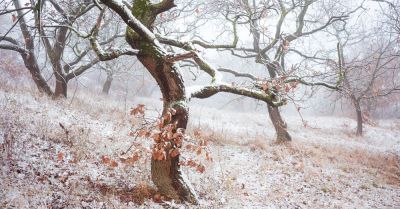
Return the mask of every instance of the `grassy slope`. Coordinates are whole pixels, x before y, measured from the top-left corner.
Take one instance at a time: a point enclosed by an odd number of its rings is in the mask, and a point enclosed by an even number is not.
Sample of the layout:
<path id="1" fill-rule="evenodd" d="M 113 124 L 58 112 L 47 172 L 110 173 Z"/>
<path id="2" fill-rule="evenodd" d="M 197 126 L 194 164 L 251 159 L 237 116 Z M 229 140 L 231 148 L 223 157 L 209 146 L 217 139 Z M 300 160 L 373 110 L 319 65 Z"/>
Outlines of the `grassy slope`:
<path id="1" fill-rule="evenodd" d="M 201 199 L 202 207 L 209 208 L 400 208 L 400 170 L 399 166 L 400 126 L 398 121 L 384 121 L 377 127 L 367 126 L 366 136 L 358 139 L 352 135 L 353 121 L 345 118 L 323 117 L 308 118 L 309 127 L 305 128 L 295 117 L 288 117 L 289 128 L 295 141 L 289 146 L 276 145 L 272 144 L 273 134 L 272 125 L 266 118 L 266 114 L 234 113 L 198 107 L 192 107 L 191 115 L 190 132 L 197 128 L 202 128 L 204 138 L 210 141 L 213 162 L 205 161 L 206 171 L 203 175 L 191 169 L 184 169 Z M 112 99 L 100 96 L 77 95 L 73 101 L 53 101 L 28 92 L 10 91 L 0 90 L 0 187 L 0 207 L 33 208 L 45 208 L 50 205 L 54 208 L 79 208 L 83 207 L 96 208 L 150 208 L 162 207 L 149 199 L 155 192 L 149 177 L 149 163 L 144 156 L 133 165 L 122 165 L 119 160 L 120 155 L 134 140 L 127 135 L 129 122 L 122 104 Z M 103 164 L 101 159 L 102 155 L 108 155 L 119 163 L 115 169 Z M 143 149 L 150 146 L 150 141 L 139 139 L 133 149 Z M 133 103 L 143 102 L 154 108 L 159 103 L 149 99 L 137 98 Z M 60 122 L 68 131 L 68 137 L 59 124 Z"/>

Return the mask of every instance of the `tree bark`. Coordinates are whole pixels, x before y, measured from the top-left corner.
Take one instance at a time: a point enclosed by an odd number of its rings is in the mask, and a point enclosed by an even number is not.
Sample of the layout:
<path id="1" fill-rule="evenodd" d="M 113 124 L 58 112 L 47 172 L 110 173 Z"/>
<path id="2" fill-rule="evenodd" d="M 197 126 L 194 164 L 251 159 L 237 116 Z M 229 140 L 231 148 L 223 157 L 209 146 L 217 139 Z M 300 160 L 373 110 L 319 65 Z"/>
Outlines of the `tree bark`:
<path id="1" fill-rule="evenodd" d="M 168 155 L 166 160 L 156 160 L 152 158 L 151 163 L 151 176 L 153 181 L 159 190 L 161 194 L 178 201 L 187 201 L 192 203 L 197 204 L 198 202 L 196 195 L 193 189 L 188 182 L 181 170 L 179 163 L 180 162 L 179 155 L 175 157 L 170 157 L 172 156 Z M 186 107 L 181 106 L 181 104 L 173 106 L 177 110 L 177 114 L 173 116 L 172 121 L 178 122 L 178 128 L 186 128 L 187 123 L 188 119 L 188 111 Z M 169 150 L 166 150 L 166 153 L 169 153 Z M 164 107 L 164 111 L 166 110 Z"/>
<path id="2" fill-rule="evenodd" d="M 40 72 L 40 69 L 37 63 L 34 53 L 30 52 L 26 54 L 21 54 L 22 57 L 25 65 L 31 75 L 33 80 L 39 91 L 44 93 L 48 96 L 53 96 L 53 93 L 49 86 L 43 77 Z"/>
<path id="3" fill-rule="evenodd" d="M 273 107 L 269 105 L 268 106 L 268 110 L 269 116 L 272 122 L 276 132 L 277 138 L 276 136 L 276 141 L 277 143 L 281 143 L 291 141 L 291 137 L 287 130 L 287 125 L 285 121 L 282 118 L 279 111 L 278 107 Z"/>
<path id="4" fill-rule="evenodd" d="M 262 64 L 266 65 L 266 67 L 270 77 L 272 79 L 277 77 L 278 68 L 281 67 L 278 62 L 274 61 L 270 63 L 265 64 L 262 60 L 269 60 L 266 55 L 261 52 L 260 43 L 260 38 L 261 36 L 259 28 L 259 23 L 257 19 L 252 19 L 250 31 L 253 36 L 253 49 L 259 53 L 256 58 L 256 62 Z M 278 107 L 273 107 L 267 104 L 268 108 L 269 117 L 274 126 L 277 137 L 276 138 L 276 142 L 279 143 L 291 141 L 291 137 L 287 130 L 287 125 L 281 116 L 280 111 Z M 256 9 L 256 4 L 253 0 L 253 6 L 254 12 Z M 250 7 L 249 1 L 246 1 L 246 4 Z"/>
<path id="5" fill-rule="evenodd" d="M 110 90 L 113 79 L 113 78 L 112 74 L 108 74 L 107 77 L 107 78 L 104 84 L 103 83 L 102 93 L 107 95 L 109 94 L 109 90 Z"/>
<path id="6" fill-rule="evenodd" d="M 358 136 L 362 136 L 363 134 L 363 123 L 362 112 L 360 104 L 360 101 L 358 100 L 353 96 L 352 95 L 352 99 L 356 112 L 357 124 L 357 128 L 356 135 Z"/>
<path id="7" fill-rule="evenodd" d="M 178 66 L 172 63 L 169 63 L 164 60 L 162 55 L 152 44 L 142 37 L 132 29 L 128 27 L 126 34 L 126 41 L 135 49 L 139 49 L 138 59 L 150 73 L 157 83 L 162 93 L 163 99 L 163 114 L 170 108 L 174 108 L 177 112 L 172 118 L 172 123 L 177 122 L 177 128 L 186 128 L 188 120 L 188 113 L 187 100 L 183 80 L 178 71 Z M 197 198 L 193 190 L 184 177 L 179 164 L 179 156 L 173 157 L 167 155 L 167 160 L 156 160 L 152 158 L 151 163 L 151 172 L 152 180 L 159 190 L 161 194 L 178 201 L 187 201 L 196 204 L 198 203 Z M 132 8 L 132 14 L 142 22 L 148 29 L 153 30 L 153 24 L 157 14 L 154 10 L 154 7 L 149 0 L 136 0 Z"/>
<path id="8" fill-rule="evenodd" d="M 158 56 L 156 51 L 148 53 L 139 53 L 138 58 L 139 60 L 147 69 L 156 80 L 163 96 L 163 110 L 164 114 L 170 107 L 174 108 L 177 112 L 172 119 L 172 123 L 177 121 L 177 128 L 182 128 L 186 129 L 188 118 L 188 113 L 187 102 L 185 94 L 185 90 L 182 79 L 176 70 L 176 66 L 165 62 L 162 57 Z M 179 163 L 179 156 L 173 157 L 167 156 L 167 159 L 162 161 L 151 159 L 151 168 L 152 180 L 158 188 L 161 194 L 173 199 L 181 201 L 187 201 L 193 203 L 197 203 L 197 198 L 194 192 L 186 181 L 181 171 Z M 134 47 L 139 46 L 134 42 L 130 42 Z"/>
<path id="9" fill-rule="evenodd" d="M 54 94 L 54 98 L 62 98 L 62 97 L 66 98 L 67 96 L 68 84 L 67 86 L 68 82 L 69 81 L 64 78 L 56 78 L 56 82 Z"/>
<path id="10" fill-rule="evenodd" d="M 33 80 L 40 92 L 42 92 L 46 93 L 46 95 L 50 96 L 54 95 L 46 81 L 43 77 L 40 72 L 40 68 L 39 68 L 35 52 L 34 40 L 27 25 L 25 21 L 24 12 L 23 14 L 22 10 L 18 10 L 17 13 L 19 18 L 19 26 L 20 26 L 23 37 L 24 37 L 25 47 L 27 51 L 26 53 L 20 53 L 23 59 L 25 65 L 29 71 L 33 79 Z M 13 0 L 13 3 L 16 9 L 18 9 L 22 8 L 19 0 Z"/>
<path id="11" fill-rule="evenodd" d="M 267 104 L 268 106 L 268 110 L 269 116 L 274 127 L 276 132 L 276 142 L 279 143 L 287 142 L 291 141 L 291 137 L 287 130 L 287 125 L 285 121 L 283 119 L 280 113 L 280 111 L 278 107 L 273 107 Z M 277 70 L 278 63 L 274 63 L 274 65 L 270 64 L 267 66 L 268 72 L 271 78 L 276 78 L 277 74 L 276 72 Z"/>

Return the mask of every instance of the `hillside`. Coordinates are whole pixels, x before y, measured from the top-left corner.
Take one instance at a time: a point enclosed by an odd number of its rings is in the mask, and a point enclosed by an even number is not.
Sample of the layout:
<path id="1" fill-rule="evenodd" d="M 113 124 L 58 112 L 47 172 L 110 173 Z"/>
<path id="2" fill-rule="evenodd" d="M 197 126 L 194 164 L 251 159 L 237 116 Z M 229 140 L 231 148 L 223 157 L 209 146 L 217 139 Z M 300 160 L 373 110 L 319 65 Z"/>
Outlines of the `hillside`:
<path id="1" fill-rule="evenodd" d="M 306 117 L 309 126 L 304 127 L 299 118 L 294 116 L 286 116 L 293 139 L 291 145 L 277 145 L 273 143 L 274 132 L 265 112 L 257 113 L 236 113 L 193 105 L 191 109 L 190 133 L 197 129 L 202 129 L 202 138 L 209 141 L 208 147 L 212 157 L 212 161 L 203 160 L 206 168 L 205 173 L 198 173 L 194 169 L 184 168 L 186 175 L 201 199 L 201 205 L 192 208 L 400 208 L 400 120 L 390 120 L 380 121 L 376 127 L 366 126 L 366 133 L 364 137 L 354 137 L 355 122 L 348 118 L 326 117 Z M 150 163 L 145 155 L 133 164 L 121 164 L 121 154 L 133 143 L 133 151 L 151 146 L 150 140 L 128 137 L 130 116 L 123 106 L 111 98 L 103 96 L 88 96 L 84 94 L 78 94 L 73 99 L 54 101 L 30 92 L 2 90 L 0 92 L 0 208 L 188 208 L 193 206 L 175 204 L 171 201 L 160 204 L 153 201 L 156 192 L 150 178 Z M 143 98 L 135 98 L 128 106 L 144 103 L 150 108 L 159 108 L 157 101 Z M 103 155 L 116 160 L 117 165 L 110 166 L 104 163 Z"/>

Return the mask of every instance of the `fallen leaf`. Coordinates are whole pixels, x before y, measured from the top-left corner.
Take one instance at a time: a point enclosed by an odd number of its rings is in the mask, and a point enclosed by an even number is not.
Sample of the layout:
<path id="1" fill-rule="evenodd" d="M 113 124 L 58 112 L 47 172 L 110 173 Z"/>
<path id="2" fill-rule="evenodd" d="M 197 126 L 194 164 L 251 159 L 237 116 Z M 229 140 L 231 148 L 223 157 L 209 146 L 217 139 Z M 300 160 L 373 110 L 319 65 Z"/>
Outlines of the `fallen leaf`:
<path id="1" fill-rule="evenodd" d="M 202 165 L 198 165 L 196 169 L 198 172 L 203 173 L 204 173 L 205 169 L 206 168 Z"/>
<path id="2" fill-rule="evenodd" d="M 118 163 L 116 161 L 112 160 L 110 166 L 111 167 L 113 168 L 118 167 Z"/>
<path id="3" fill-rule="evenodd" d="M 58 161 L 62 161 L 64 156 L 64 153 L 60 152 L 57 154 L 57 159 Z"/>
<path id="4" fill-rule="evenodd" d="M 110 159 L 109 156 L 104 155 L 104 156 L 101 157 L 103 165 L 104 164 L 109 164 L 110 163 Z"/>

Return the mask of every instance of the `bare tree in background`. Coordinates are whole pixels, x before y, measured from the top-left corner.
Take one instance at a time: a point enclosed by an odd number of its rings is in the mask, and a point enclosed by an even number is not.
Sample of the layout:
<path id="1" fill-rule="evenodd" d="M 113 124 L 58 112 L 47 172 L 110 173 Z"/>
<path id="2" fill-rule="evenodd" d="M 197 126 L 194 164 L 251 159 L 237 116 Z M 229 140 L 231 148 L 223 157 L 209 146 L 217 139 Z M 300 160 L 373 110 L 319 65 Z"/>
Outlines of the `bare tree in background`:
<path id="1" fill-rule="evenodd" d="M 34 39 L 32 32 L 28 27 L 25 15 L 29 12 L 33 10 L 33 6 L 23 7 L 19 0 L 13 0 L 14 5 L 16 9 L 3 11 L 1 13 L 2 15 L 7 14 L 13 12 L 17 12 L 18 16 L 14 15 L 13 18 L 18 21 L 23 37 L 23 44 L 11 37 L 6 35 L 0 35 L 0 49 L 11 50 L 20 53 L 26 67 L 29 71 L 35 84 L 40 91 L 45 93 L 50 96 L 54 94 L 53 93 L 43 76 L 41 74 L 40 69 L 38 63 Z M 4 5 L 6 10 L 9 5 Z"/>
<path id="2" fill-rule="evenodd" d="M 102 93 L 108 95 L 112 84 L 114 80 L 115 79 L 122 78 L 120 77 L 130 76 L 129 71 L 133 71 L 136 60 L 132 62 L 130 62 L 132 59 L 123 60 L 119 59 L 117 60 L 111 60 L 106 62 L 102 62 L 98 64 L 99 68 L 106 73 L 106 80 L 103 85 L 102 89 Z"/>
<path id="3" fill-rule="evenodd" d="M 305 72 L 301 72 L 301 68 L 288 68 L 285 58 L 288 53 L 295 53 L 304 56 L 302 52 L 292 47 L 294 41 L 298 39 L 307 39 L 312 35 L 322 31 L 331 25 L 336 22 L 344 22 L 353 11 L 341 12 L 325 12 L 322 17 L 318 16 L 315 17 L 310 14 L 316 12 L 310 12 L 312 5 L 322 1 L 309 0 L 287 1 L 282 0 L 276 1 L 270 1 L 242 0 L 240 1 L 221 1 L 226 18 L 232 17 L 237 17 L 240 24 L 250 30 L 252 41 L 251 47 L 246 46 L 237 46 L 229 49 L 233 55 L 245 59 L 254 59 L 256 63 L 261 64 L 265 67 L 271 80 L 277 80 L 289 78 L 297 80 L 300 84 L 324 86 L 333 89 L 338 88 L 334 84 L 332 85 L 322 82 L 312 82 L 312 78 L 317 76 L 305 76 Z M 291 137 L 287 130 L 287 125 L 281 115 L 278 107 L 268 106 L 269 116 L 275 128 L 277 136 L 277 142 L 291 141 Z M 245 77 L 255 81 L 266 80 L 255 76 L 251 76 L 247 73 L 231 69 L 220 69 L 220 71 L 230 73 L 238 77 Z M 295 18 L 296 25 L 285 27 L 286 21 L 290 18 Z M 275 27 L 273 30 L 269 27 Z M 270 21 L 274 21 L 273 25 Z M 306 81 L 305 77 L 309 80 Z M 292 60 L 291 64 L 294 64 Z"/>
<path id="4" fill-rule="evenodd" d="M 19 52 L 38 89 L 50 96 L 59 97 L 67 97 L 68 82 L 72 79 L 77 77 L 98 63 L 100 59 L 96 57 L 92 58 L 90 56 L 91 47 L 82 48 L 82 44 L 72 31 L 81 26 L 90 23 L 90 19 L 82 19 L 96 5 L 91 1 L 84 0 L 70 1 L 33 1 L 22 6 L 20 0 L 13 0 L 14 9 L 5 1 L 0 15 L 6 15 L 11 13 L 14 21 L 12 28 L 8 30 L 7 34 L 0 35 L 0 48 Z M 39 65 L 40 61 L 40 40 L 43 45 L 47 57 L 44 64 L 46 66 L 48 57 L 55 80 L 55 87 L 53 92 L 48 83 L 48 79 L 45 79 L 42 74 L 42 69 Z M 18 40 L 10 37 L 10 32 L 16 24 L 19 24 L 23 36 L 23 40 Z M 109 36 L 99 44 L 105 45 L 110 43 L 119 37 L 124 37 L 118 33 L 116 29 L 116 34 Z M 125 51 L 123 52 L 114 54 L 115 58 L 121 55 L 130 55 L 135 54 L 131 51 Z M 1 42 L 8 42 L 8 44 L 2 44 Z M 77 21 L 82 18 L 81 22 Z M 23 46 L 20 42 L 24 42 Z M 15 11 L 17 15 L 13 14 Z"/>
<path id="5" fill-rule="evenodd" d="M 388 25 L 391 32 L 394 32 L 400 35 L 400 1 L 398 0 L 371 0 L 380 3 L 379 5 L 381 10 L 381 14 L 384 16 L 383 22 Z"/>
<path id="6" fill-rule="evenodd" d="M 359 136 L 363 135 L 363 125 L 365 121 L 369 119 L 370 102 L 375 101 L 388 96 L 400 90 L 400 63 L 399 50 L 397 46 L 397 39 L 390 34 L 378 32 L 373 34 L 369 34 L 364 39 L 362 35 L 357 36 L 355 41 L 351 35 L 356 31 L 350 32 L 345 28 L 336 34 L 341 46 L 338 48 L 343 70 L 343 84 L 341 88 L 340 96 L 350 100 L 355 109 L 357 124 L 356 134 Z"/>

